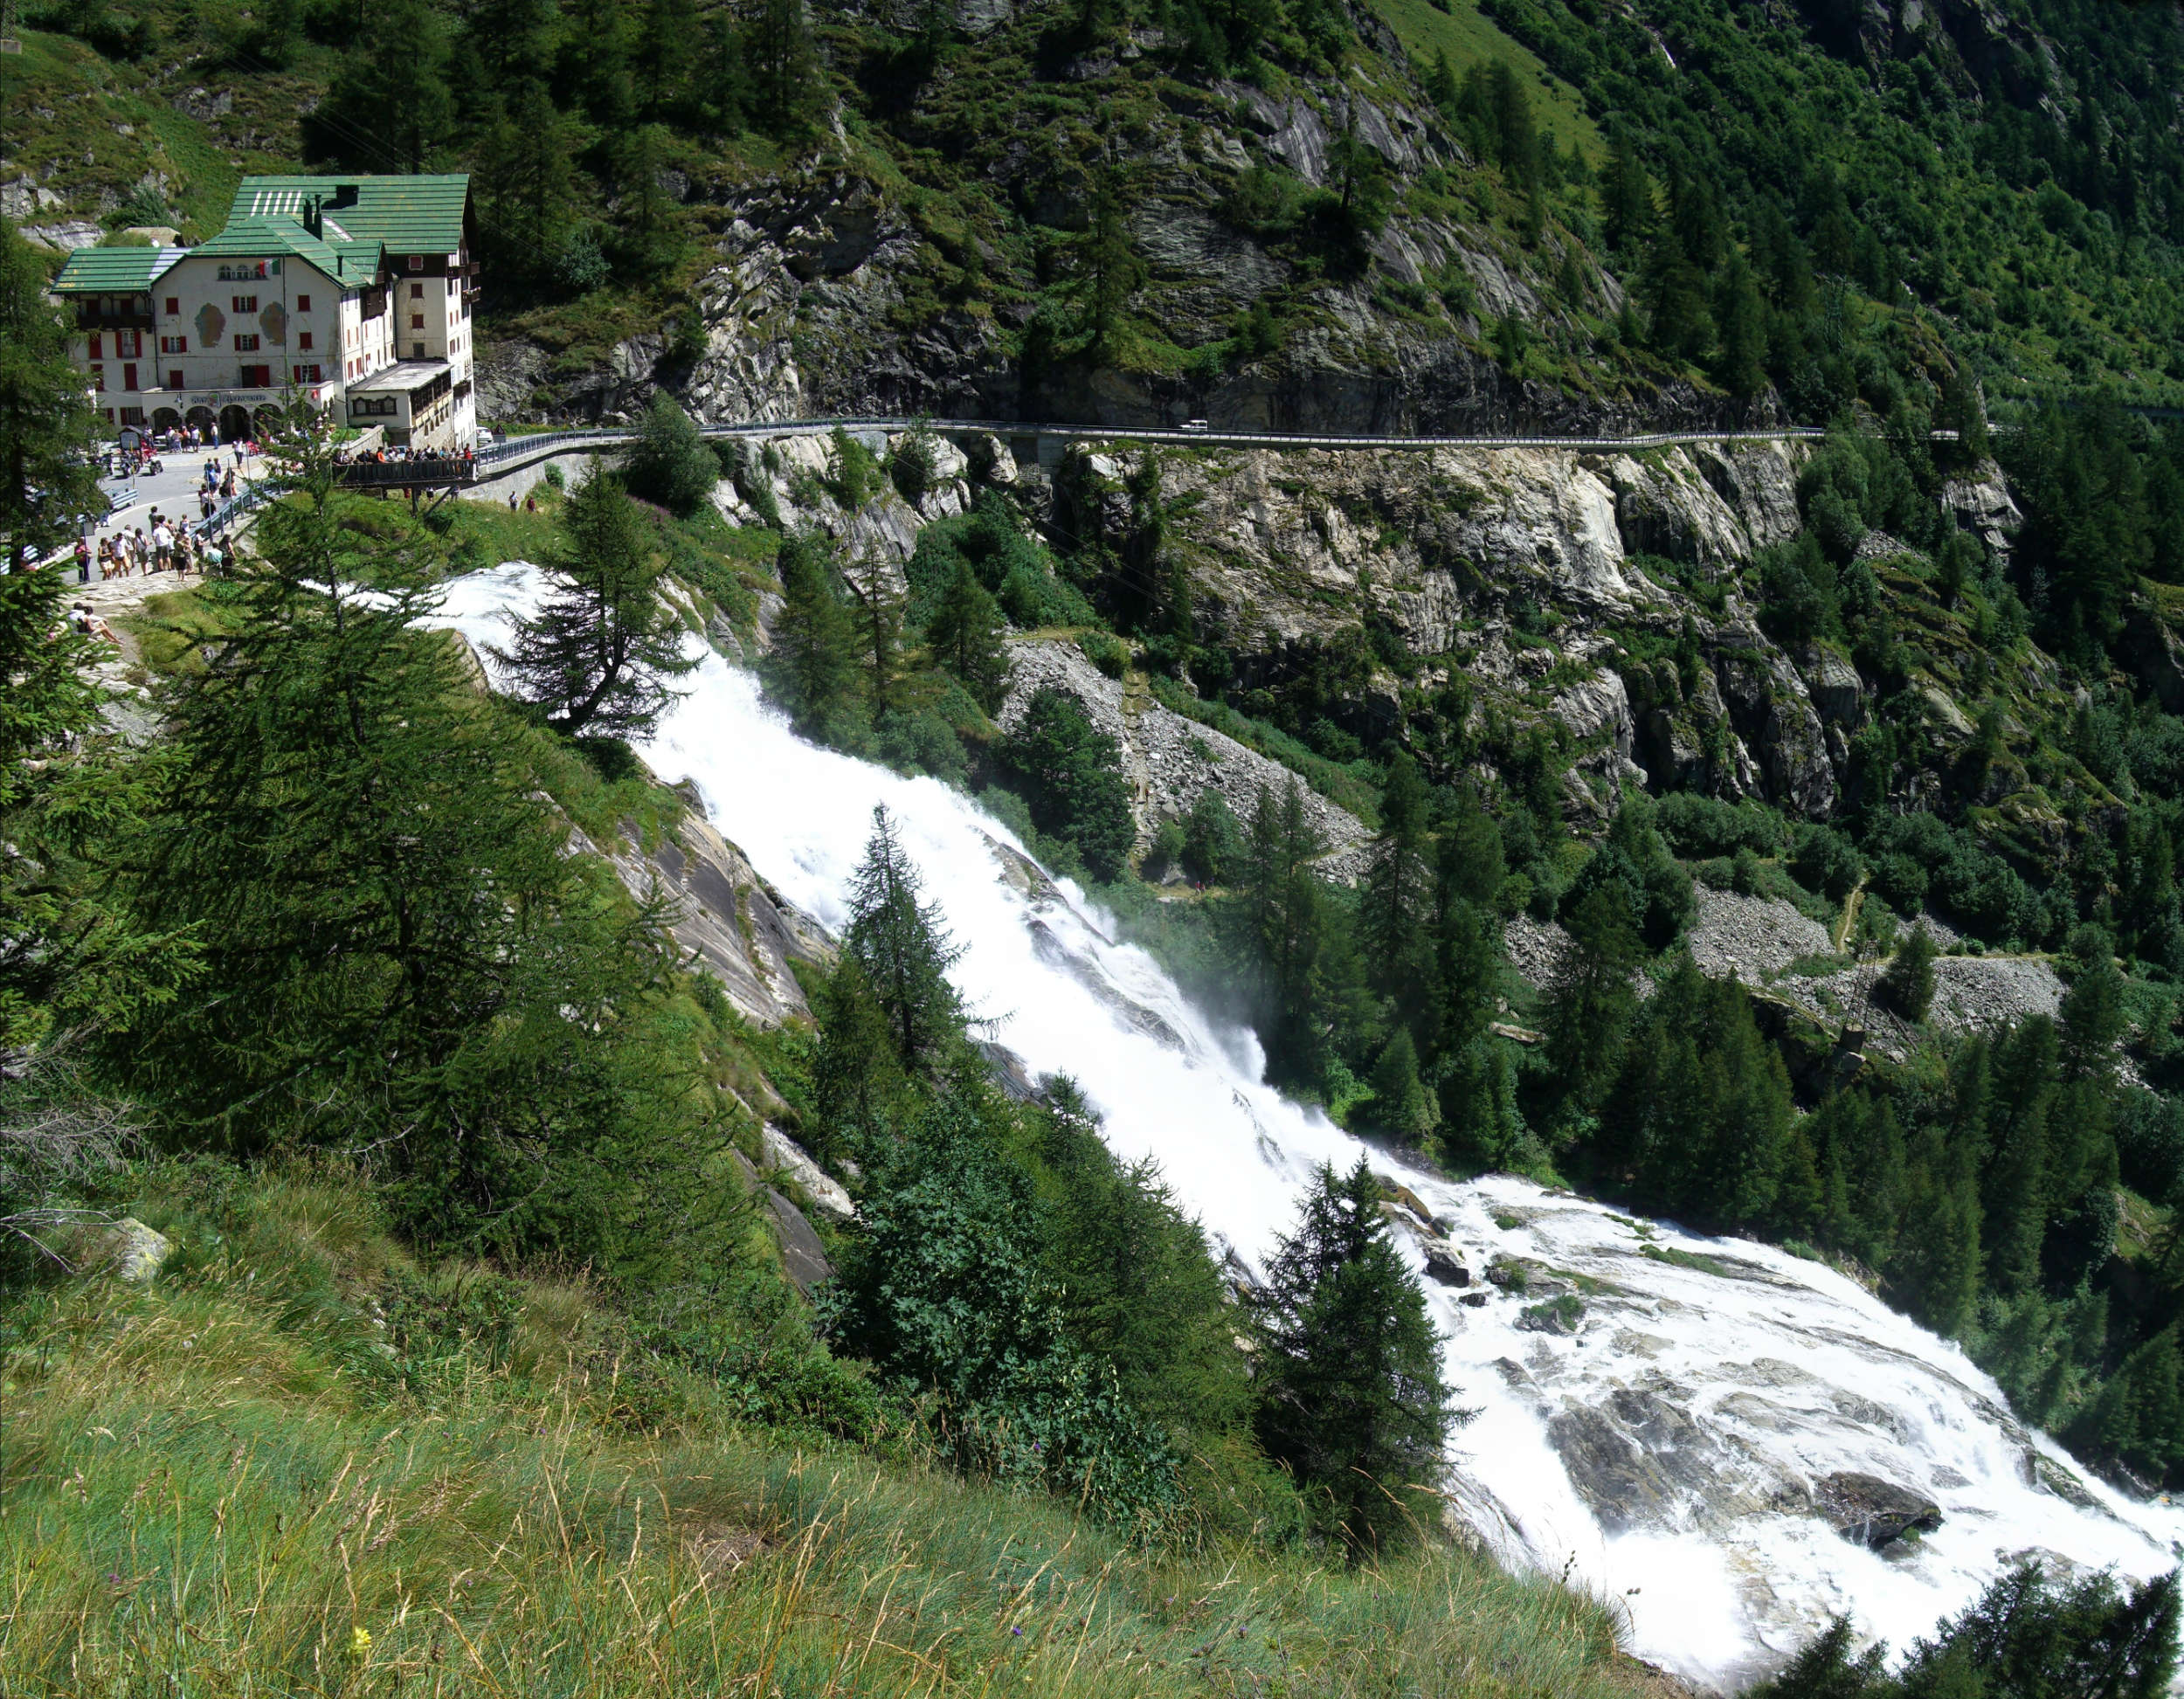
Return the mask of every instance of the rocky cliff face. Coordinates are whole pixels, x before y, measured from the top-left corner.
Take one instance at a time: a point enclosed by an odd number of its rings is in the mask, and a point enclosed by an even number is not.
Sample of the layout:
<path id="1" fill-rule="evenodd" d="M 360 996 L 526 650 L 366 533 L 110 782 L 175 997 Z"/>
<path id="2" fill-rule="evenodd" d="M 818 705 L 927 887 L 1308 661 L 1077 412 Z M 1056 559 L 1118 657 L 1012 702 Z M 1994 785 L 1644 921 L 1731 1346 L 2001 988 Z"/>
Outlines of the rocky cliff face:
<path id="1" fill-rule="evenodd" d="M 924 526 L 996 492 L 1082 570 L 1095 600 L 1137 611 L 1178 570 L 1189 587 L 1195 640 L 1227 673 L 1227 700 L 1262 718 L 1293 710 L 1300 681 L 1325 680 L 1327 720 L 1359 736 L 1400 729 L 1432 773 L 1512 769 L 1536 735 L 1562 750 L 1564 812 L 1577 825 L 1604 822 L 1629 784 L 1768 800 L 1808 819 L 1829 817 L 1848 779 L 1874 687 L 1850 657 L 1823 643 L 1787 649 L 1760 627 L 1750 570 L 1760 551 L 1796 534 L 1801 445 L 1770 442 L 1609 455 L 1552 450 L 1298 451 L 1131 445 L 1072 449 L 1052 473 L 1017 462 L 999 439 L 964 432 L 942 449 L 932 487 L 916 507 L 888 488 L 849 514 L 826 492 L 831 451 L 823 437 L 783 438 L 751 464 L 789 524 L 828 532 L 849 557 L 899 570 Z M 1138 805 L 1141 844 L 1210 784 L 1245 815 L 1265 784 L 1289 782 L 1275 762 L 1157 702 L 1140 677 L 1107 677 L 1070 641 L 1020 640 L 1005 726 L 1039 684 L 1067 688 L 1118 742 Z M 1946 770 L 1973 730 L 1950 695 L 1963 665 L 1938 629 L 1928 635 L 1933 708 L 1906 763 Z M 1963 522 L 2014 523 L 2008 487 L 1992 467 L 1939 498 Z M 1348 874 L 1367 826 L 1319 798 L 1331 873 Z M 1915 589 L 1925 566 L 1901 544 L 1876 535 L 1859 552 L 1887 583 Z M 2184 673 L 2148 611 L 2147 668 Z M 725 483 L 715 500 L 731 521 L 757 523 L 750 505 Z"/>
<path id="2" fill-rule="evenodd" d="M 486 351 L 480 387 L 489 416 L 560 420 L 627 418 L 662 389 L 708 421 L 867 414 L 1123 425 L 1210 421 L 1292 431 L 1449 432 L 1524 426 L 1600 433 L 1638 425 L 1763 422 L 1773 414 L 1639 369 L 1593 332 L 1622 306 L 1623 286 L 1583 245 L 1589 218 L 1559 205 L 1522 218 L 1446 130 L 1393 33 L 1367 10 L 1347 13 L 1358 45 L 1342 75 L 1289 65 L 1269 87 L 1189 72 L 1153 28 L 1087 48 L 1033 11 L 999 8 L 976 52 L 946 59 L 881 138 L 846 129 L 782 169 L 728 168 L 676 177 L 690 225 L 705 229 L 705 262 L 689 293 L 701 333 L 631 335 L 579 372 L 519 344 Z M 1078 239 L 1102 183 L 1127 183 L 1129 247 L 1143 274 L 1125 308 L 1136 328 L 1095 354 L 1084 345 Z M 1315 195 L 1349 196 L 1353 142 L 1394 187 L 1392 216 L 1348 235 Z M 1230 341 L 1244 314 L 1265 314 L 1261 335 Z M 947 163 L 905 167 L 905 144 Z M 1513 333 L 1536 355 L 1512 358 L 1503 340 Z"/>

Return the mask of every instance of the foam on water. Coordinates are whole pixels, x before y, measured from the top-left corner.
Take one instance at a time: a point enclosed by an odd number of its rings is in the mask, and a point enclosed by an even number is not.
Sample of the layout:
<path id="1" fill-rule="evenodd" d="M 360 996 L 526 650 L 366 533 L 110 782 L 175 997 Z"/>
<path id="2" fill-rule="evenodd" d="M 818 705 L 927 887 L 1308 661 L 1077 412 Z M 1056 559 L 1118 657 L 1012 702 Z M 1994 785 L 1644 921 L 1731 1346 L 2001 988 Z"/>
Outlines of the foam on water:
<path id="1" fill-rule="evenodd" d="M 2125 1500 L 2011 1419 L 1995 1385 L 1961 1355 L 1829 1269 L 1750 1242 L 1705 1240 L 1503 1176 L 1451 1184 L 1374 1151 L 1373 1163 L 1420 1195 L 1475 1271 L 1511 1258 L 1596 1284 L 1574 1337 L 1523 1329 L 1524 1295 L 1494 1288 L 1482 1309 L 1427 1284 L 1458 1402 L 1476 1412 L 1455 1437 L 1450 1490 L 1461 1514 L 1504 1561 L 1566 1576 L 1627 1611 L 1632 1651 L 1706 1684 L 1736 1686 L 1773 1666 L 1835 1612 L 1900 1646 L 1966 1604 L 2019 1553 L 2140 1577 L 2164 1571 L 2184 1549 L 2184 1513 Z M 887 808 L 964 953 L 954 977 L 966 1003 L 1033 1072 L 1071 1074 L 1102 1115 L 1107 1141 L 1125 1157 L 1156 1157 L 1177 1194 L 1237 1256 L 1255 1265 L 1293 1222 L 1298 1191 L 1319 1163 L 1354 1164 L 1360 1144 L 1265 1086 L 1256 1039 L 1210 1024 L 1144 951 L 1115 942 L 1111 925 L 1071 884 L 1031 888 L 1005 877 L 997 843 L 1021 852 L 1009 831 L 936 780 L 905 777 L 802 742 L 763 701 L 754 678 L 708 653 L 643 754 L 663 779 L 694 781 L 713 822 L 791 902 L 836 928 L 878 805 Z M 1943 1509 L 1939 1530 L 1884 1557 L 1843 1539 L 1809 1509 L 1812 1488 L 1838 1472 L 1876 1475 L 1927 1495 Z M 537 595 L 536 570 L 514 563 L 453 585 L 442 618 L 479 644 L 506 641 L 505 612 Z"/>

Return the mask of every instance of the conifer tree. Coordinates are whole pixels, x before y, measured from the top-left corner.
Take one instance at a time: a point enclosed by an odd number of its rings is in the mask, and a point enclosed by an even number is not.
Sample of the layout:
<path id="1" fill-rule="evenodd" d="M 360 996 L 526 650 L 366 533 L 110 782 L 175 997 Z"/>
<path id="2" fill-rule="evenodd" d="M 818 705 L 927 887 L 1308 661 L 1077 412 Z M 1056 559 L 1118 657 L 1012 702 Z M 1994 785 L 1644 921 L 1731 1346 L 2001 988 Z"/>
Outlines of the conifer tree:
<path id="1" fill-rule="evenodd" d="M 1137 835 L 1128 788 L 1121 774 L 1116 740 L 1095 727 L 1076 698 L 1054 687 L 1043 687 L 1032 695 L 1003 746 L 1002 757 L 1020 784 L 1033 822 L 1042 832 L 1074 846 L 1094 877 L 1109 882 L 1122 876 Z"/>
<path id="2" fill-rule="evenodd" d="M 998 603 L 981 583 L 969 560 L 959 557 L 939 603 L 926 626 L 926 638 L 936 660 L 955 675 L 981 708 L 992 714 L 1007 694 L 1010 666 L 1003 637 L 1005 623 Z"/>
<path id="3" fill-rule="evenodd" d="M 884 1017 L 897 1064 L 908 1074 L 936 1078 L 950 1060 L 966 1024 L 960 1000 L 946 975 L 962 954 L 949 935 L 936 904 L 923 902 L 921 878 L 901 841 L 893 818 L 883 805 L 874 811 L 874 831 L 849 890 L 851 920 L 844 938 L 845 953 L 856 958 L 874 1001 Z"/>
<path id="4" fill-rule="evenodd" d="M 564 513 L 565 542 L 550 565 L 552 590 L 538 612 L 519 622 L 513 646 L 500 657 L 508 663 L 520 694 L 545 711 L 549 724 L 568 736 L 591 731 L 618 736 L 647 735 L 675 696 L 667 681 L 694 670 L 695 660 L 683 653 L 682 633 L 659 592 L 663 566 L 646 522 L 612 474 L 597 473 L 570 497 Z"/>
<path id="5" fill-rule="evenodd" d="M 1210 786 L 1199 792 L 1185 823 L 1182 865 L 1188 876 L 1206 885 L 1226 884 L 1241 867 L 1243 852 L 1242 832 L 1222 792 Z"/>
<path id="6" fill-rule="evenodd" d="M 1880 989 L 1887 1003 L 1910 1022 L 1916 1024 L 1925 1020 L 1935 991 L 1934 963 L 1939 950 L 1931 932 L 1922 922 L 1914 926 L 1894 956 L 1882 978 Z"/>
<path id="7" fill-rule="evenodd" d="M 135 950 L 109 917 L 62 881 L 57 866 L 66 852 L 37 825 L 39 811 L 66 783 L 66 767 L 49 757 L 95 723 L 99 695 L 84 674 L 98 646 L 66 620 L 67 589 L 60 567 L 38 563 L 73 533 L 73 515 L 95 506 L 96 476 L 79 452 L 95 429 L 80 376 L 66 357 L 69 328 L 46 294 L 45 267 L 10 224 L 0 218 L 0 1052 L 29 1044 L 45 1031 L 55 998 L 90 997 L 108 1025 L 125 1026 L 121 1001 L 142 992 L 168 992 L 187 963 L 171 943 L 132 968 L 125 965 Z M 119 799 L 108 797 L 98 813 L 115 809 Z"/>
<path id="8" fill-rule="evenodd" d="M 849 729 L 856 673 L 856 639 L 848 611 L 833 588 L 834 575 L 826 539 L 799 532 L 783 536 L 777 558 L 784 605 L 776 622 L 773 646 L 765 666 L 769 686 L 787 710 L 797 730 L 808 737 L 839 741 Z"/>
<path id="9" fill-rule="evenodd" d="M 1415 1046 L 1406 1028 L 1399 1026 L 1374 1065 L 1369 1081 L 1373 1094 L 1369 1114 L 1373 1124 L 1407 1143 L 1421 1143 L 1432 1134 L 1439 1122 L 1438 1110 L 1420 1081 Z"/>
<path id="10" fill-rule="evenodd" d="M 1765 363 L 1766 336 L 1766 311 L 1752 270 L 1740 252 L 1732 247 L 1715 282 L 1714 316 L 1720 343 L 1713 370 L 1717 383 L 1738 399 L 1749 399 L 1764 389 L 1767 382 Z"/>
<path id="11" fill-rule="evenodd" d="M 110 1039 L 113 1065 L 178 1139 L 245 1155 L 296 1143 L 362 1150 L 395 1178 L 390 1199 L 406 1226 L 432 1238 L 549 1249 L 613 1263 L 665 1251 L 652 1207 L 689 1208 L 710 1157 L 702 1090 L 660 995 L 676 956 L 653 908 L 629 910 L 618 881 L 596 860 L 566 855 L 567 825 L 540 803 L 522 721 L 481 699 L 446 634 L 421 629 L 445 563 L 420 542 L 384 545 L 348 510 L 328 444 L 297 442 L 289 496 L 259 519 L 256 556 L 238 562 L 237 602 L 208 665 L 177 680 L 166 704 L 176 754 L 119 855 L 123 888 L 147 923 L 192 932 L 218 997 L 176 1000 L 135 1033 Z"/>
<path id="12" fill-rule="evenodd" d="M 504 273 L 536 287 L 546 282 L 575 202 L 573 147 L 567 121 L 556 107 L 543 81 L 528 76 L 517 84 L 505 108 L 488 129 L 480 148 L 477 190 L 482 214 L 479 235 Z"/>
<path id="13" fill-rule="evenodd" d="M 1438 1343 L 1417 1281 L 1400 1258 L 1380 1208 L 1379 1184 L 1362 1158 L 1347 1176 L 1324 1167 L 1305 1199 L 1298 1228 L 1279 1248 L 1252 1303 L 1264 1348 L 1257 1364 L 1262 1396 L 1255 1426 L 1267 1454 L 1289 1469 L 1318 1509 L 1324 1525 L 1358 1558 L 1405 1545 L 1439 1514 L 1431 1490 L 1451 1419 L 1441 1373 Z"/>
<path id="14" fill-rule="evenodd" d="M 2111 943 L 2100 928 L 2088 926 L 2071 940 L 2077 969 L 2059 1010 L 2062 1058 L 2066 1074 L 2075 1079 L 2107 1079 L 2112 1076 L 2116 1062 L 2116 1046 L 2128 1026 L 2123 1002 L 2124 981 L 2113 961 Z"/>
<path id="15" fill-rule="evenodd" d="M 318 155 L 340 161 L 353 169 L 385 169 L 390 144 L 404 170 L 417 175 L 436 158 L 454 131 L 455 108 L 448 80 L 450 45 L 441 15 L 425 0 L 384 0 L 366 13 L 361 47 L 346 54 L 320 112 L 304 119 L 305 132 Z"/>
<path id="16" fill-rule="evenodd" d="M 1409 1001 L 1415 1002 L 1430 964 L 1430 928 L 1434 880 L 1430 859 L 1427 792 L 1414 760 L 1400 750 L 1392 758 L 1383 794 L 1381 830 L 1375 839 L 1361 907 L 1362 936 L 1374 986 L 1385 993 L 1411 992 Z M 1406 1019 L 1420 1012 L 1406 1010 Z"/>
<path id="17" fill-rule="evenodd" d="M 1129 187 L 1119 168 L 1102 165 L 1095 176 L 1086 229 L 1073 243 L 1080 283 L 1080 322 L 1089 356 L 1105 361 L 1114 356 L 1130 301 L 1149 274 L 1132 242 L 1128 227 Z"/>
<path id="18" fill-rule="evenodd" d="M 882 563 L 867 559 L 843 570 L 841 577 L 854 602 L 854 621 L 867 706 L 874 722 L 905 706 L 902 687 L 902 604 Z"/>
<path id="19" fill-rule="evenodd" d="M 1630 982 L 1639 962 L 1639 940 L 1628 901 L 1614 887 L 1602 884 L 1586 894 L 1565 922 L 1573 942 L 1559 971 L 1546 1007 L 1547 1053 L 1562 1094 L 1579 1109 L 1589 1109 L 1607 1086 L 1620 1059 L 1624 1031 L 1635 1000 Z"/>
<path id="20" fill-rule="evenodd" d="M 685 516 L 697 510 L 720 480 L 720 464 L 698 427 L 672 397 L 662 391 L 654 395 L 625 465 L 624 479 L 630 492 Z"/>
<path id="21" fill-rule="evenodd" d="M 812 1062 L 812 1083 L 822 1129 L 819 1154 L 856 1156 L 876 1141 L 902 1111 L 909 1082 L 899 1065 L 895 1033 L 872 988 L 860 957 L 846 952 L 812 1005 L 819 1035 Z"/>
<path id="22" fill-rule="evenodd" d="M 768 133 L 784 140 L 801 131 L 822 108 L 829 95 L 812 41 L 805 0 L 756 0 L 744 34 L 744 47 L 756 114 Z"/>

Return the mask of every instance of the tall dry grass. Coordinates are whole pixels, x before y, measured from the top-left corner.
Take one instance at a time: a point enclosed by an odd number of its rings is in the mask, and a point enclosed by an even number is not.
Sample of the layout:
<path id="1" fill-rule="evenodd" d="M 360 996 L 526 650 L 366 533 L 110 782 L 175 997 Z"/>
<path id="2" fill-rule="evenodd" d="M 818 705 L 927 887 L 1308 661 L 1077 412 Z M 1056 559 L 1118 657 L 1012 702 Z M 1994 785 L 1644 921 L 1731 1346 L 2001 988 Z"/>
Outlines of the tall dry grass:
<path id="1" fill-rule="evenodd" d="M 1549 1695 L 1574 1699 L 1635 1691 L 1640 1674 L 1617 1656 L 1609 1616 L 1575 1595 L 1448 1549 L 1362 1572 L 1254 1549 L 1181 1557 L 1130 1549 L 1061 1505 L 857 1453 L 797 1445 L 706 1416 L 702 1386 L 672 1432 L 640 1431 L 598 1342 L 609 1324 L 581 1285 L 532 1282 L 512 1345 L 449 1355 L 425 1381 L 405 1374 L 372 1316 L 373 1284 L 404 1264 L 349 1188 L 282 1178 L 252 1182 L 251 1231 L 193 1247 L 146 1291 L 96 1274 L 13 1302 L 0 1500 L 0 1690 L 9 1695 L 569 1696 L 1141 1695 Z"/>

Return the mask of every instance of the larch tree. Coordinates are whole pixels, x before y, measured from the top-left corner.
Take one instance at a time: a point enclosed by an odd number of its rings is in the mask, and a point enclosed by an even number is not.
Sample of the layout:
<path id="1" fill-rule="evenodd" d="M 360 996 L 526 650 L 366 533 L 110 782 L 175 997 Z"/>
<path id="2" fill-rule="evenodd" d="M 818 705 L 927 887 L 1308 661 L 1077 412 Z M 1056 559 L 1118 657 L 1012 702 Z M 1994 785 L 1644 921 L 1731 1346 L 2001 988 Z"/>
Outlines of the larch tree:
<path id="1" fill-rule="evenodd" d="M 544 710 L 549 725 L 570 736 L 588 732 L 619 736 L 646 735 L 675 697 L 669 681 L 695 669 L 696 660 L 684 653 L 681 630 L 660 593 L 663 564 L 645 519 L 613 474 L 596 473 L 570 496 L 564 513 L 565 542 L 550 565 L 553 589 L 537 612 L 519 622 L 513 646 L 495 654 L 506 663 L 521 694 Z"/>

